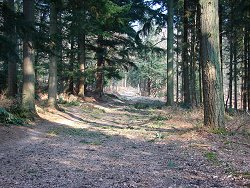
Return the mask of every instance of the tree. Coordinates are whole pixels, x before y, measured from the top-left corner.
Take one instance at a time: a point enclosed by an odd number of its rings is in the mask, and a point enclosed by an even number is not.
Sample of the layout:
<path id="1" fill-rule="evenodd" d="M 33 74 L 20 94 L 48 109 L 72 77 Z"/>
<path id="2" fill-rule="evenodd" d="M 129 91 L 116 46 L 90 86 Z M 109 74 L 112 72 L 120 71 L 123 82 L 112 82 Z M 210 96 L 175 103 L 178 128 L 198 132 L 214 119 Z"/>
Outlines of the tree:
<path id="1" fill-rule="evenodd" d="M 183 88 L 184 98 L 184 102 L 186 105 L 190 105 L 190 91 L 189 72 L 188 55 L 188 29 L 189 25 L 188 21 L 189 15 L 189 7 L 188 0 L 184 0 L 184 11 L 183 28 L 183 50 L 182 54 L 183 70 Z"/>
<path id="2" fill-rule="evenodd" d="M 50 5 L 50 31 L 51 43 L 51 47 L 52 51 L 50 56 L 49 73 L 49 80 L 48 99 L 48 106 L 51 108 L 56 108 L 57 106 L 57 99 L 56 101 L 57 95 L 57 74 L 58 48 L 57 29 L 57 3 L 52 1 Z"/>
<path id="3" fill-rule="evenodd" d="M 35 74 L 33 61 L 34 49 L 32 37 L 32 33 L 26 33 L 24 37 L 23 46 L 23 78 L 22 99 L 22 107 L 26 110 L 31 112 L 35 112 Z M 30 27 L 32 27 L 34 22 L 34 0 L 24 0 L 23 3 L 23 7 L 24 19 Z"/>
<path id="4" fill-rule="evenodd" d="M 79 70 L 79 83 L 78 94 L 80 97 L 84 97 L 85 93 L 85 82 L 84 75 L 83 75 L 85 70 L 86 64 L 86 48 L 85 43 L 86 39 L 84 34 L 79 34 L 78 39 L 78 50 L 79 50 L 78 54 Z"/>
<path id="5" fill-rule="evenodd" d="M 168 0 L 168 21 L 167 25 L 168 31 L 167 36 L 168 34 L 167 41 L 167 105 L 168 105 L 172 106 L 174 102 L 174 80 L 173 61 L 173 48 L 174 40 L 173 25 L 174 7 L 174 5 L 173 0 Z"/>
<path id="6" fill-rule="evenodd" d="M 221 66 L 220 56 L 219 37 L 219 30 L 218 7 L 218 0 L 200 0 L 201 10 L 201 32 L 202 36 L 201 41 L 201 60 L 203 64 L 203 76 L 204 110 L 204 122 L 205 126 L 208 126 L 216 128 L 224 128 L 224 107 L 223 96 Z"/>
<path id="7" fill-rule="evenodd" d="M 17 93 L 17 63 L 18 59 L 16 51 L 16 42 L 17 44 L 16 37 L 15 25 L 14 23 L 15 17 L 15 13 L 14 0 L 9 0 L 4 2 L 4 11 L 5 23 L 4 25 L 6 34 L 9 42 L 11 43 L 10 48 L 7 53 L 8 73 L 8 96 L 11 97 L 15 97 Z"/>
<path id="8" fill-rule="evenodd" d="M 97 56 L 97 64 L 96 81 L 96 88 L 95 92 L 99 95 L 100 98 L 103 94 L 104 78 L 104 64 L 105 58 L 104 60 L 105 51 L 106 51 L 104 46 L 103 45 L 103 36 L 98 36 L 98 42 L 97 40 L 98 45 Z"/>

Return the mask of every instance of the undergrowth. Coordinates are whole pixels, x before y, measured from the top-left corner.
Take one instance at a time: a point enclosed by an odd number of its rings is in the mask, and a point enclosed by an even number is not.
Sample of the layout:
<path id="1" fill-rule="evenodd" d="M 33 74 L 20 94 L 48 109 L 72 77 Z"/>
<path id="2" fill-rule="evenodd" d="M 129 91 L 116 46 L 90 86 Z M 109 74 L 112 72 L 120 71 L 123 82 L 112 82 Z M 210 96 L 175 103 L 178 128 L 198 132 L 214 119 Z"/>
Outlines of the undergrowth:
<path id="1" fill-rule="evenodd" d="M 22 118 L 15 115 L 9 112 L 5 109 L 4 108 L 0 108 L 0 123 L 8 124 L 21 125 L 25 125 L 25 123 L 26 121 Z"/>
<path id="2" fill-rule="evenodd" d="M 69 102 L 63 99 L 64 98 L 59 98 L 58 100 L 58 104 L 62 104 L 67 107 L 76 106 L 80 106 L 80 102 L 78 101 L 71 101 Z"/>

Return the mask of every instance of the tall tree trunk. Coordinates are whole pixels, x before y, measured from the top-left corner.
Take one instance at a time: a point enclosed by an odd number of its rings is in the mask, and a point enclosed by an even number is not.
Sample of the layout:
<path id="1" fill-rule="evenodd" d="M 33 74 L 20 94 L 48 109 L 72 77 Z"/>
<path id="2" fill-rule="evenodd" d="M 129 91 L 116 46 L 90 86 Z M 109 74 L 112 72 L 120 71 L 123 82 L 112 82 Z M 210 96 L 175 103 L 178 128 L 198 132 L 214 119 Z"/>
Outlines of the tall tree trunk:
<path id="1" fill-rule="evenodd" d="M 50 7 L 50 34 L 52 42 L 52 52 L 50 56 L 49 73 L 49 80 L 48 99 L 48 106 L 51 108 L 56 108 L 57 106 L 57 70 L 58 52 L 58 46 L 57 27 L 57 9 L 56 2 L 51 2 Z"/>
<path id="2" fill-rule="evenodd" d="M 15 97 L 17 93 L 17 63 L 18 59 L 17 50 L 17 46 L 16 31 L 15 26 L 11 25 L 13 24 L 13 17 L 15 12 L 14 1 L 15 0 L 9 0 L 3 3 L 6 3 L 5 9 L 6 7 L 5 16 L 6 20 L 5 21 L 5 27 L 7 27 L 7 36 L 11 42 L 12 49 L 8 52 L 7 56 L 8 68 L 8 96 L 11 97 Z"/>
<path id="3" fill-rule="evenodd" d="M 105 50 L 102 44 L 103 42 L 103 38 L 102 36 L 98 36 L 98 46 L 97 59 L 98 57 L 97 61 L 97 65 L 96 80 L 96 91 L 95 89 L 96 93 L 100 96 L 98 97 L 102 97 L 103 93 L 104 77 L 103 69 L 104 67 L 104 52 Z"/>
<path id="4" fill-rule="evenodd" d="M 85 93 L 85 79 L 83 73 L 84 75 L 86 60 L 86 56 L 85 58 L 86 54 L 85 41 L 85 35 L 83 34 L 84 35 L 79 34 L 78 39 L 78 56 L 79 72 L 80 76 L 79 77 L 79 81 L 78 96 L 83 97 L 84 97 Z"/>
<path id="5" fill-rule="evenodd" d="M 33 46 L 32 35 L 29 33 L 27 33 L 24 39 L 23 44 L 23 78 L 22 99 L 22 107 L 26 110 L 27 110 L 31 112 L 35 112 L 35 73 L 34 69 L 33 60 L 34 51 Z M 31 24 L 33 24 L 34 20 L 34 0 L 24 0 L 23 3 L 23 9 L 24 17 L 25 21 Z"/>
<path id="6" fill-rule="evenodd" d="M 174 40 L 173 25 L 174 7 L 173 0 L 168 0 L 168 20 L 167 29 L 168 27 L 167 38 L 167 105 L 168 105 L 172 106 L 174 103 L 174 80 L 173 61 L 173 46 Z"/>
<path id="7" fill-rule="evenodd" d="M 234 108 L 235 110 L 239 109 L 237 108 L 238 104 L 237 106 L 238 101 L 237 92 L 238 92 L 237 83 L 237 78 L 238 80 L 237 74 L 238 76 L 237 71 L 238 73 L 237 68 L 237 48 L 236 50 L 237 44 L 235 40 L 234 43 L 234 48 L 233 52 L 234 62 Z"/>
<path id="8" fill-rule="evenodd" d="M 232 103 L 233 87 L 232 89 L 233 83 L 233 48 L 232 39 L 232 35 L 230 38 L 230 55 L 229 70 L 229 92 L 228 90 L 229 96 L 228 95 L 229 101 L 229 109 L 232 109 Z"/>
<path id="9" fill-rule="evenodd" d="M 183 86 L 184 98 L 184 102 L 186 105 L 190 105 L 190 96 L 189 79 L 189 73 L 188 56 L 188 23 L 189 11 L 188 0 L 184 0 L 184 19 L 183 24 L 184 28 L 183 35 L 183 50 L 182 55 L 183 55 L 182 59 L 183 63 Z"/>
<path id="10" fill-rule="evenodd" d="M 65 69 L 67 66 L 63 60 L 63 31 L 62 14 L 61 9 L 62 3 L 60 0 L 58 4 L 59 7 L 57 19 L 57 37 L 58 50 L 57 63 L 58 61 L 57 68 L 58 84 L 57 89 L 59 93 L 62 93 L 65 89 L 64 82 L 66 81 L 67 77 L 64 76 L 64 72 L 68 70 Z"/>
<path id="11" fill-rule="evenodd" d="M 222 5 L 221 0 L 219 0 L 219 30 L 220 36 L 219 34 L 220 44 L 220 52 L 221 66 L 221 70 L 223 76 L 223 50 L 222 48 L 223 44 L 222 45 L 223 39 L 222 41 L 223 37 L 222 32 L 223 19 L 222 17 L 223 9 Z M 223 84 L 223 77 L 222 75 L 222 86 Z M 224 95 L 223 97 L 223 102 L 224 100 Z"/>
<path id="12" fill-rule="evenodd" d="M 177 24 L 177 29 L 176 27 L 177 33 L 177 49 L 176 60 L 177 58 L 176 63 L 176 103 L 180 102 L 179 101 L 179 24 Z"/>
<path id="13" fill-rule="evenodd" d="M 196 22 L 195 15 L 196 17 L 196 13 L 193 9 L 191 16 L 192 21 L 191 28 L 191 35 L 190 40 L 191 38 L 191 44 L 190 65 L 190 78 L 191 86 L 190 84 L 191 102 L 191 106 L 193 107 L 197 106 L 196 86 L 196 50 L 195 52 L 196 40 Z"/>
<path id="14" fill-rule="evenodd" d="M 201 25 L 202 39 L 201 43 L 202 51 L 201 58 L 203 65 L 203 73 L 204 107 L 204 125 L 216 128 L 224 127 L 224 111 L 223 96 L 221 68 L 220 56 L 219 39 L 219 31 L 218 8 L 218 0 L 200 0 L 201 8 Z"/>
<path id="15" fill-rule="evenodd" d="M 70 73 L 69 80 L 69 88 L 68 92 L 71 94 L 74 94 L 74 63 L 75 59 L 74 48 L 74 37 L 71 37 L 71 42 L 70 40 L 71 45 L 70 56 L 70 62 L 69 69 Z"/>
<path id="16" fill-rule="evenodd" d="M 250 111 L 250 33 L 248 29 L 247 39 L 248 43 L 248 72 L 247 87 L 248 102 L 248 111 Z M 248 14 L 249 16 L 249 13 Z"/>
<path id="17" fill-rule="evenodd" d="M 247 57 L 247 33 L 246 28 L 243 29 L 245 29 L 244 33 L 243 42 L 244 47 L 243 54 L 244 52 L 243 62 L 244 66 L 243 67 L 243 93 L 242 91 L 243 98 L 242 103 L 243 101 L 243 110 L 245 110 L 246 112 L 247 106 L 247 82 L 248 72 Z"/>
<path id="18" fill-rule="evenodd" d="M 201 13 L 201 8 L 199 2 L 199 0 L 197 0 L 197 8 L 196 6 L 197 12 L 197 20 L 196 22 L 197 40 L 198 38 L 197 43 L 197 49 L 198 47 L 197 52 L 198 52 L 197 54 L 198 58 L 197 59 L 199 63 L 198 68 L 199 69 L 198 72 L 199 88 L 199 103 L 202 104 L 203 102 L 203 97 L 202 80 L 202 71 L 203 67 L 202 69 L 201 56 L 200 58 L 201 54 L 201 25 L 200 21 Z"/>

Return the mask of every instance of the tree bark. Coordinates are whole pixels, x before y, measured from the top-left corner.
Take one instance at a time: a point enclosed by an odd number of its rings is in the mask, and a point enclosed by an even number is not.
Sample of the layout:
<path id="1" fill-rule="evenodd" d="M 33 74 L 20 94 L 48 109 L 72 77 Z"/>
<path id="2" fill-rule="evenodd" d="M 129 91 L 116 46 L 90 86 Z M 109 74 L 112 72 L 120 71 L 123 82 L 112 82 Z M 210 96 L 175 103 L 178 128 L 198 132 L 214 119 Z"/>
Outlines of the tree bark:
<path id="1" fill-rule="evenodd" d="M 182 51 L 183 57 L 183 88 L 184 98 L 184 102 L 186 105 L 190 105 L 190 98 L 189 73 L 188 56 L 188 23 L 189 11 L 188 0 L 184 0 L 184 16 L 183 25 L 184 29 L 183 34 L 183 53 Z"/>
<path id="2" fill-rule="evenodd" d="M 85 41 L 85 35 L 83 34 L 84 35 L 79 34 L 78 39 L 78 56 L 79 72 L 80 76 L 79 77 L 79 81 L 78 96 L 83 97 L 84 97 L 85 93 L 85 79 L 83 73 L 84 75 L 86 60 L 86 56 L 85 58 L 86 54 Z"/>
<path id="3" fill-rule="evenodd" d="M 173 25 L 174 7 L 173 0 L 168 0 L 168 18 L 167 29 L 168 27 L 167 38 L 167 105 L 172 106 L 174 103 L 174 80 L 173 61 L 173 46 L 174 40 Z"/>
<path id="4" fill-rule="evenodd" d="M 105 50 L 102 44 L 103 42 L 103 38 L 102 36 L 98 36 L 98 43 L 97 60 L 97 64 L 96 81 L 96 91 L 95 89 L 96 93 L 100 96 L 98 97 L 102 97 L 103 93 L 104 77 L 103 69 L 104 67 L 104 52 Z"/>
<path id="5" fill-rule="evenodd" d="M 70 56 L 70 62 L 69 69 L 70 73 L 69 80 L 69 88 L 68 92 L 71 94 L 74 94 L 74 63 L 75 59 L 74 48 L 74 37 L 71 37 L 71 42 L 70 40 L 71 45 Z"/>
<path id="6" fill-rule="evenodd" d="M 197 51 L 199 54 L 197 59 L 199 63 L 198 68 L 199 73 L 198 71 L 199 92 L 199 103 L 202 104 L 203 102 L 203 96 L 202 79 L 202 71 L 203 73 L 202 68 L 203 70 L 202 66 L 200 54 L 201 54 L 201 25 L 200 21 L 201 13 L 201 8 L 199 2 L 199 0 L 197 0 L 197 8 L 196 6 L 197 12 L 197 19 L 196 24 L 197 38 L 198 40 L 197 45 L 197 49 L 198 47 Z"/>
<path id="7" fill-rule="evenodd" d="M 202 47 L 201 54 L 201 60 L 203 64 L 203 73 L 204 107 L 204 125 L 209 126 L 215 128 L 224 128 L 224 111 L 223 96 L 221 66 L 220 58 L 219 37 L 219 30 L 218 7 L 218 0 L 200 0 L 201 10 L 201 31 L 202 35 L 201 46 Z"/>
<path id="8" fill-rule="evenodd" d="M 51 2 L 50 7 L 50 34 L 52 46 L 52 52 L 50 56 L 49 73 L 49 80 L 48 99 L 48 106 L 51 108 L 56 108 L 57 106 L 57 72 L 58 50 L 57 27 L 57 11 L 56 2 Z"/>
<path id="9" fill-rule="evenodd" d="M 244 34 L 243 43 L 244 47 L 244 51 L 243 64 L 244 64 L 243 69 L 243 89 L 242 93 L 243 97 L 242 101 L 243 105 L 243 110 L 245 110 L 246 112 L 247 106 L 247 82 L 248 72 L 247 57 L 247 35 L 246 28 L 243 29 L 245 29 Z"/>
<path id="10" fill-rule="evenodd" d="M 35 74 L 33 62 L 34 51 L 33 47 L 32 34 L 28 33 L 27 33 L 24 39 L 23 44 L 23 78 L 22 99 L 22 107 L 26 110 L 30 111 L 31 112 L 35 112 Z M 24 0 L 23 3 L 23 8 L 24 18 L 27 23 L 33 24 L 34 20 L 34 0 Z"/>
<path id="11" fill-rule="evenodd" d="M 237 52 L 236 45 L 237 47 L 237 43 L 234 39 L 234 48 L 233 52 L 234 62 L 233 60 L 234 64 L 234 109 L 237 110 L 238 108 L 237 109 L 238 98 L 237 94 L 238 90 L 237 85 L 238 78 L 237 75 L 238 75 L 237 71 L 238 73 L 237 68 Z M 235 40 L 235 37 L 234 38 Z"/>
<path id="12" fill-rule="evenodd" d="M 176 38 L 177 42 L 176 40 L 177 44 L 177 50 L 176 59 L 177 57 L 176 64 L 176 103 L 180 102 L 179 101 L 179 24 L 177 24 L 177 29 L 176 27 L 177 33 L 177 40 Z"/>
<path id="13" fill-rule="evenodd" d="M 229 70 L 229 109 L 232 109 L 232 105 L 233 87 L 232 89 L 233 83 L 233 46 L 232 41 L 232 37 L 231 35 L 230 42 L 230 55 Z"/>
<path id="14" fill-rule="evenodd" d="M 7 36 L 11 42 L 12 47 L 11 51 L 9 51 L 7 55 L 8 69 L 8 96 L 11 97 L 15 97 L 17 93 L 17 60 L 18 62 L 17 53 L 17 46 L 16 31 L 15 26 L 12 25 L 13 21 L 13 16 L 15 12 L 14 1 L 15 0 L 9 0 L 5 2 L 7 10 L 3 13 L 6 13 L 5 18 L 6 18 L 5 22 L 7 29 L 8 27 L 7 32 L 9 33 L 6 33 Z"/>
<path id="15" fill-rule="evenodd" d="M 248 36 L 247 40 L 248 42 L 248 72 L 247 87 L 248 102 L 248 111 L 250 111 L 250 40 L 249 36 L 250 38 L 250 33 L 248 29 L 248 33 L 247 37 Z M 249 13 L 248 14 L 249 16 Z"/>
<path id="16" fill-rule="evenodd" d="M 196 79 L 196 47 L 195 49 L 196 43 L 196 11 L 193 10 L 191 14 L 192 23 L 191 26 L 191 45 L 190 61 L 190 78 L 191 86 L 190 84 L 191 102 L 191 106 L 193 107 L 197 106 L 197 96 Z M 192 8 L 196 8 L 196 5 L 195 7 Z"/>

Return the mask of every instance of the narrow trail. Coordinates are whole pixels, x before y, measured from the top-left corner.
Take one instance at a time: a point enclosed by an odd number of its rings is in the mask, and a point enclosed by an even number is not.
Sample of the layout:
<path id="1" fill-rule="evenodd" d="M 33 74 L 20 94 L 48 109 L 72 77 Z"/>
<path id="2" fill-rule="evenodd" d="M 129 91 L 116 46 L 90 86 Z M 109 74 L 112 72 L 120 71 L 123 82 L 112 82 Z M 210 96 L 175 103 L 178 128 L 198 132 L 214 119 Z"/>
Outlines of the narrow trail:
<path id="1" fill-rule="evenodd" d="M 186 110 L 179 110 L 167 108 L 161 109 L 162 101 L 139 101 L 129 96 L 122 99 L 114 99 L 108 103 L 84 103 L 77 107 L 64 107 L 66 112 L 57 112 L 51 113 L 40 110 L 39 114 L 41 118 L 35 125 L 22 131 L 27 135 L 0 143 L 0 187 L 10 187 L 27 188 L 31 187 L 90 188 L 97 187 L 106 188 L 115 187 L 119 188 L 124 187 L 160 188 L 173 187 L 246 187 L 250 185 L 249 179 L 235 175 L 231 172 L 238 171 L 235 161 L 242 160 L 243 165 L 249 172 L 249 151 L 239 154 L 240 158 L 231 160 L 226 154 L 230 157 L 236 145 L 232 145 L 230 149 L 223 150 L 220 144 L 214 144 L 214 138 L 202 132 L 197 131 L 196 127 L 201 121 L 199 112 L 191 113 Z"/>

